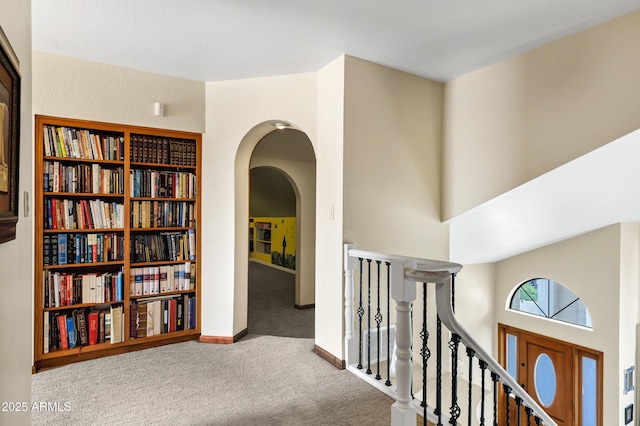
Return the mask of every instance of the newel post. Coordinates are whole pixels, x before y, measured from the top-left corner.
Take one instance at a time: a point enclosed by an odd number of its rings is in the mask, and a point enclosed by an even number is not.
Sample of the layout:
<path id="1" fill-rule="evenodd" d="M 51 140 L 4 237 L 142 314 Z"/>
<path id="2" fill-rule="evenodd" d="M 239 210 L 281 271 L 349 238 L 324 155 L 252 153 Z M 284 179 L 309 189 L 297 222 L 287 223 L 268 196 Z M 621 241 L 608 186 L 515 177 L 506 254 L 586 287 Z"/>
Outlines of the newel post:
<path id="1" fill-rule="evenodd" d="M 416 282 L 405 280 L 404 275 L 404 269 L 406 265 L 404 261 L 393 260 L 391 267 L 391 277 L 392 297 L 396 303 L 397 318 L 396 331 L 396 363 L 395 367 L 397 388 L 396 401 L 392 406 L 391 421 L 392 426 L 416 426 L 416 411 L 411 403 L 412 399 L 411 391 L 412 371 L 412 334 L 411 315 L 412 303 L 416 297 Z"/>
<path id="2" fill-rule="evenodd" d="M 345 280 L 344 285 L 345 307 L 345 356 L 347 368 L 356 358 L 357 343 L 354 337 L 354 272 L 356 265 L 355 258 L 349 257 L 349 250 L 354 249 L 356 244 L 344 244 L 344 266 Z"/>

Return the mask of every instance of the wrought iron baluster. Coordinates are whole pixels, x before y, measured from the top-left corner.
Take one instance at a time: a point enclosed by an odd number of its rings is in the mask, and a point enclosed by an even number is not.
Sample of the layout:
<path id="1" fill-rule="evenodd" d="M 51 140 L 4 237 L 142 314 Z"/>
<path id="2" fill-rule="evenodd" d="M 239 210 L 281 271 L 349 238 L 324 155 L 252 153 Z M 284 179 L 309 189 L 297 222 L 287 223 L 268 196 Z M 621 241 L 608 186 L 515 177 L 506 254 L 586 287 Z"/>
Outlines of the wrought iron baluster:
<path id="1" fill-rule="evenodd" d="M 510 424 L 510 397 L 511 389 L 508 385 L 504 384 L 503 383 L 503 388 L 505 395 L 506 425 L 507 426 L 511 425 Z"/>
<path id="2" fill-rule="evenodd" d="M 380 308 L 380 269 L 381 261 L 377 260 L 376 262 L 377 266 L 377 308 L 376 312 L 375 319 L 377 326 L 377 373 L 375 377 L 376 381 L 381 379 L 380 370 L 380 349 L 381 343 L 380 328 L 382 320 L 383 320 Z"/>
<path id="3" fill-rule="evenodd" d="M 390 342 L 390 334 L 391 329 L 390 324 L 390 301 L 391 297 L 390 290 L 390 262 L 385 262 L 386 267 L 387 271 L 387 379 L 385 383 L 386 386 L 391 386 L 390 375 L 390 369 L 392 361 L 392 354 Z"/>
<path id="4" fill-rule="evenodd" d="M 363 258 L 358 258 L 359 262 L 359 306 L 357 310 L 358 315 L 359 319 L 359 355 L 357 368 L 362 370 L 363 366 L 363 341 L 362 343 L 363 338 L 362 333 L 363 333 L 362 326 L 363 317 L 364 313 L 363 302 Z"/>
<path id="5" fill-rule="evenodd" d="M 370 338 L 371 331 L 371 259 L 367 259 L 368 267 L 368 282 L 367 305 L 367 327 L 368 331 L 367 336 L 367 367 L 366 374 L 372 374 L 371 365 L 371 336 Z"/>
<path id="6" fill-rule="evenodd" d="M 443 426 L 442 421 L 442 325 L 439 315 L 437 318 L 437 324 L 436 349 L 437 353 L 436 366 L 436 408 L 434 412 L 438 417 L 438 421 L 437 426 Z"/>
<path id="7" fill-rule="evenodd" d="M 427 282 L 423 283 L 423 317 L 422 330 L 420 334 L 422 341 L 422 347 L 420 353 L 422 357 L 423 364 L 422 373 L 422 383 L 423 395 L 421 405 L 423 408 L 423 418 L 426 419 L 427 411 L 427 370 L 428 360 L 430 357 L 430 351 L 428 347 L 428 341 L 429 333 L 427 329 Z"/>
<path id="8" fill-rule="evenodd" d="M 525 407 L 525 412 L 527 419 L 527 426 L 531 426 L 531 421 L 532 409 L 529 407 Z"/>
<path id="9" fill-rule="evenodd" d="M 542 420 L 537 416 L 535 416 L 535 421 L 536 425 L 540 426 L 541 424 L 542 426 Z"/>
<path id="10" fill-rule="evenodd" d="M 484 393 L 485 387 L 485 376 L 487 365 L 485 361 L 479 359 L 479 366 L 481 370 L 481 404 L 480 411 L 481 409 L 480 416 L 480 426 L 485 426 L 485 391 Z"/>
<path id="11" fill-rule="evenodd" d="M 473 365 L 473 359 L 475 355 L 475 351 L 471 348 L 467 348 L 466 351 L 468 358 L 469 365 L 468 370 L 469 375 L 468 380 L 468 426 L 471 426 L 472 422 L 472 387 Z"/>
<path id="12" fill-rule="evenodd" d="M 498 393 L 498 383 L 499 377 L 496 373 L 492 372 L 491 373 L 491 378 L 493 382 L 493 411 L 494 419 L 493 426 L 498 426 L 498 407 L 497 403 Z"/>
<path id="13" fill-rule="evenodd" d="M 521 424 L 521 409 L 523 401 L 521 398 L 516 396 L 515 400 L 517 409 L 517 416 L 516 414 L 517 420 L 517 425 L 520 426 Z"/>
<path id="14" fill-rule="evenodd" d="M 458 348 L 460 341 L 460 336 L 454 333 L 453 332 L 451 339 L 449 343 L 449 347 L 451 351 L 452 370 L 451 375 L 451 396 L 450 419 L 450 425 L 457 425 L 457 419 L 460 417 L 461 411 L 457 401 L 458 398 L 457 393 L 457 362 Z"/>

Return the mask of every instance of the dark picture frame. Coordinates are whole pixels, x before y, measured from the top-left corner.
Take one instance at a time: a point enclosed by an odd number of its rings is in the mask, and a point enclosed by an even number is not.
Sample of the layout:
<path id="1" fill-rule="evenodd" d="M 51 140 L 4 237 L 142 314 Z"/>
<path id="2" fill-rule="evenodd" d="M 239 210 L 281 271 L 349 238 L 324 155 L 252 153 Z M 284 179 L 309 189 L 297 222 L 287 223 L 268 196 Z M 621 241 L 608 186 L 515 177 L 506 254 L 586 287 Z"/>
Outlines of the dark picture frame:
<path id="1" fill-rule="evenodd" d="M 16 239 L 16 227 L 18 220 L 18 199 L 19 156 L 20 104 L 20 92 L 21 82 L 18 59 L 1 27 L 0 28 L 0 243 Z"/>

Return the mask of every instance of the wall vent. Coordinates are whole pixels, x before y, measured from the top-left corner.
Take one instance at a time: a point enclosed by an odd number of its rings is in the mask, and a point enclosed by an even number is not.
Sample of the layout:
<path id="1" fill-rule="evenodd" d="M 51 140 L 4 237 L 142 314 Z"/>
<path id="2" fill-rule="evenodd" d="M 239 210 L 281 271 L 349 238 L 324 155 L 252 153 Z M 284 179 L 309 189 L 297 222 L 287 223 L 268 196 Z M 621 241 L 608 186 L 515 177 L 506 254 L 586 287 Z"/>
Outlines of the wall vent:
<path id="1" fill-rule="evenodd" d="M 380 326 L 380 361 L 385 361 L 389 359 L 389 352 L 393 353 L 393 349 L 395 344 L 396 330 L 396 326 L 394 323 L 389 326 Z M 378 331 L 376 327 L 371 329 L 363 330 L 362 340 L 363 362 L 367 359 L 367 345 L 369 334 L 370 336 L 370 354 L 372 363 L 378 361 Z M 389 347 L 387 347 L 387 336 L 389 333 Z"/>

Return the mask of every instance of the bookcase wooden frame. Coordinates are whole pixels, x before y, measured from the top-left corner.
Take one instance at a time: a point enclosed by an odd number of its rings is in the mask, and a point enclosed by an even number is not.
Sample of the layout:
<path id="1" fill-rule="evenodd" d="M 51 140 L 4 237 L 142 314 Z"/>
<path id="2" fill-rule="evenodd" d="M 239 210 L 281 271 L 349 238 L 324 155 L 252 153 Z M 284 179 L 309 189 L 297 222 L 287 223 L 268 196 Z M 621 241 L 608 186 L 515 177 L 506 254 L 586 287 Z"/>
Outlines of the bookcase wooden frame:
<path id="1" fill-rule="evenodd" d="M 201 328 L 201 259 L 197 258 L 201 251 L 200 221 L 201 217 L 201 134 L 187 132 L 37 115 L 35 119 L 35 204 L 34 295 L 34 360 L 33 371 L 69 363 L 199 338 Z M 142 232 L 150 234 L 171 231 L 184 231 L 195 228 L 195 260 L 191 260 L 191 274 L 195 274 L 195 289 L 163 293 L 155 296 L 175 296 L 184 294 L 195 295 L 196 311 L 195 328 L 154 335 L 147 337 L 132 339 L 129 334 L 130 302 L 139 297 L 130 297 L 130 269 L 136 267 L 182 263 L 177 261 L 131 262 L 129 255 L 133 236 Z M 44 353 L 44 312 L 48 310 L 70 311 L 74 309 L 111 305 L 122 305 L 125 314 L 124 341 L 120 343 L 105 342 Z M 57 308 L 44 308 L 43 270 L 51 269 L 63 272 L 92 271 L 103 272 L 122 265 L 124 284 L 122 301 L 100 304 L 83 303 Z M 124 237 L 124 260 L 104 262 L 87 267 L 87 263 L 50 266 L 44 266 L 44 236 L 50 233 L 121 233 Z M 45 199 L 52 196 L 62 199 L 96 199 L 122 202 L 124 206 L 124 228 L 57 230 L 44 229 Z M 113 167 L 121 166 L 124 170 L 124 191 L 123 195 L 56 192 L 45 192 L 43 182 L 45 161 L 59 161 L 68 164 L 98 164 Z M 124 161 L 65 158 L 45 156 L 44 143 L 44 125 L 91 130 L 124 136 Z M 130 193 L 129 172 L 135 168 L 196 173 L 196 198 L 165 198 L 135 197 Z M 131 134 L 196 141 L 195 166 L 139 162 L 133 162 L 130 156 Z M 166 201 L 195 203 L 195 225 L 190 227 L 133 228 L 130 223 L 130 211 L 131 201 Z"/>

